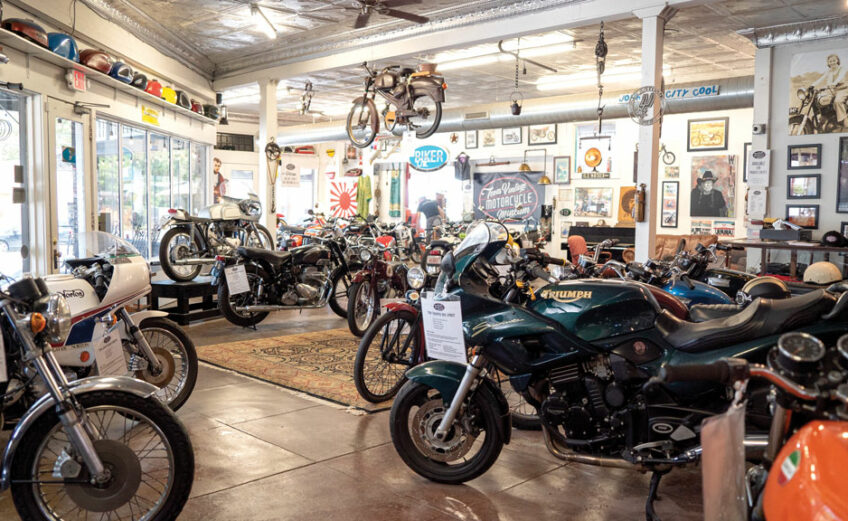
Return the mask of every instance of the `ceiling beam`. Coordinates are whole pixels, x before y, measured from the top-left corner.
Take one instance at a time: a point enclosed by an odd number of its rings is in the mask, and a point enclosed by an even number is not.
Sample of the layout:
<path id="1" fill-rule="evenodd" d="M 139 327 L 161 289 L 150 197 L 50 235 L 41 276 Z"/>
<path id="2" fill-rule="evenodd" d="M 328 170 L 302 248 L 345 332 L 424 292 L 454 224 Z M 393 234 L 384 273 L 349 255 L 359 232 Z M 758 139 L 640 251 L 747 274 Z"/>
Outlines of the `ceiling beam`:
<path id="1" fill-rule="evenodd" d="M 274 67 L 261 67 L 251 70 L 224 75 L 215 79 L 213 84 L 216 91 L 273 79 L 280 80 L 306 74 L 356 65 L 366 60 L 370 61 L 432 53 L 447 49 L 461 47 L 554 30 L 588 25 L 602 21 L 610 21 L 632 17 L 635 11 L 665 6 L 683 7 L 705 3 L 709 0 L 631 0 L 627 2 L 611 2 L 607 0 L 577 0 L 561 6 L 469 25 L 461 25 L 369 46 L 322 53 L 318 52 L 295 58 Z"/>

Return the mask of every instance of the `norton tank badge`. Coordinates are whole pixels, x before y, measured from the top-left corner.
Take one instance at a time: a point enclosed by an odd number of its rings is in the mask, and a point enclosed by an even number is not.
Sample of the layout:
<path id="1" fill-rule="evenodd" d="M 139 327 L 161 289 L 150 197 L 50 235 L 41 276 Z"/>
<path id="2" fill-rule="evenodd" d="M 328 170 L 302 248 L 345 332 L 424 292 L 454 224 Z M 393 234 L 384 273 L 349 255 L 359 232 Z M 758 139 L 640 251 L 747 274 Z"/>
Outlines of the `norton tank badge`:
<path id="1" fill-rule="evenodd" d="M 544 299 L 552 299 L 561 303 L 572 303 L 584 299 L 592 299 L 592 291 L 569 290 L 546 289 L 540 292 L 540 296 Z"/>

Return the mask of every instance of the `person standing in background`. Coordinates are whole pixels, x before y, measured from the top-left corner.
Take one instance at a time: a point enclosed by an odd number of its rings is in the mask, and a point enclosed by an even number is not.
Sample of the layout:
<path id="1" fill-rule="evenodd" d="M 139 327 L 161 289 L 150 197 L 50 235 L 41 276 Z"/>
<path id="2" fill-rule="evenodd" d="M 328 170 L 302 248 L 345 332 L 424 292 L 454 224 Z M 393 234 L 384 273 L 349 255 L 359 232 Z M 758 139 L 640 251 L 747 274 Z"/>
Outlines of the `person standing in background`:
<path id="1" fill-rule="evenodd" d="M 431 239 L 433 238 L 433 231 L 435 227 L 441 225 L 445 218 L 444 208 L 439 204 L 438 199 L 440 195 L 442 196 L 442 205 L 444 202 L 444 194 L 436 194 L 437 199 L 433 200 L 423 197 L 420 199 L 417 211 L 419 216 L 423 215 L 426 222 L 426 229 L 427 237 Z"/>

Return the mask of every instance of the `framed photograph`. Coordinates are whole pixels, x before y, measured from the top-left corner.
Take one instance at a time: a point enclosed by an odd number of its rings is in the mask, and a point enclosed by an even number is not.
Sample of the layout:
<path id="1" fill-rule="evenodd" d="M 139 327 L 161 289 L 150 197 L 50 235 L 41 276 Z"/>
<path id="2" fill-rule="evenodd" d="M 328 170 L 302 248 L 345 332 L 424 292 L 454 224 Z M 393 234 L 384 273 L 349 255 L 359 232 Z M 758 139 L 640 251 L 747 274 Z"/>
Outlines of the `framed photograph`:
<path id="1" fill-rule="evenodd" d="M 635 203 L 636 186 L 622 186 L 620 189 L 618 215 L 618 221 L 617 226 L 627 226 L 636 225 L 632 214 Z"/>
<path id="2" fill-rule="evenodd" d="M 844 236 L 848 237 L 848 222 L 842 220 L 840 228 L 840 233 Z"/>
<path id="3" fill-rule="evenodd" d="M 806 118 L 802 115 L 809 109 L 812 103 L 816 103 L 818 90 L 836 92 L 837 97 L 843 81 L 845 66 L 848 62 L 848 50 L 834 46 L 813 52 L 796 53 L 792 55 L 789 70 L 789 92 L 793 94 L 788 97 L 788 107 L 781 108 L 784 114 L 788 114 L 788 134 L 793 136 L 843 132 L 842 127 L 836 118 Z M 799 97 L 794 94 L 800 91 L 807 94 Z"/>
<path id="4" fill-rule="evenodd" d="M 553 158 L 554 170 L 554 183 L 559 184 L 570 184 L 571 162 L 571 156 L 558 156 Z"/>
<path id="5" fill-rule="evenodd" d="M 839 143 L 839 162 L 837 194 L 837 202 L 836 213 L 848 213 L 848 137 L 841 137 Z"/>
<path id="6" fill-rule="evenodd" d="M 819 205 L 786 205 L 786 219 L 787 221 L 807 229 L 814 229 L 818 228 L 819 216 Z"/>
<path id="7" fill-rule="evenodd" d="M 613 195 L 613 188 L 587 188 L 579 187 L 575 189 L 574 217 L 612 217 Z"/>
<path id="8" fill-rule="evenodd" d="M 528 128 L 528 143 L 531 145 L 557 144 L 557 124 L 545 124 L 543 125 L 530 125 Z"/>
<path id="9" fill-rule="evenodd" d="M 751 142 L 744 143 L 743 162 L 743 182 L 747 182 L 748 162 L 749 152 L 751 148 L 752 144 Z"/>
<path id="10" fill-rule="evenodd" d="M 722 118 L 712 118 L 688 120 L 687 125 L 687 151 L 691 152 L 725 150 L 728 150 L 728 133 L 729 117 Z"/>
<path id="11" fill-rule="evenodd" d="M 821 168 L 821 144 L 810 144 L 808 145 L 789 145 L 787 152 L 787 169 L 791 170 L 806 169 L 816 169 Z"/>
<path id="12" fill-rule="evenodd" d="M 514 127 L 510 128 L 502 128 L 502 144 L 505 145 L 522 144 L 522 127 Z"/>
<path id="13" fill-rule="evenodd" d="M 465 149 L 474 149 L 478 148 L 478 131 L 476 130 L 465 131 Z"/>
<path id="14" fill-rule="evenodd" d="M 814 174 L 812 175 L 789 175 L 787 178 L 787 199 L 817 199 L 821 197 L 821 174 Z"/>
<path id="15" fill-rule="evenodd" d="M 486 129 L 479 132 L 483 147 L 494 147 L 496 144 L 496 129 Z"/>
<path id="16" fill-rule="evenodd" d="M 681 168 L 678 166 L 665 166 L 665 177 L 672 179 L 676 179 L 680 177 L 679 173 Z"/>
<path id="17" fill-rule="evenodd" d="M 724 217 L 733 218 L 735 214 L 735 206 L 736 156 L 730 155 L 702 155 L 691 158 L 691 183 L 692 189 L 690 197 L 690 217 Z"/>
<path id="18" fill-rule="evenodd" d="M 661 227 L 666 228 L 677 228 L 678 224 L 679 183 L 678 181 L 662 181 L 662 198 L 661 202 L 662 206 L 661 215 Z"/>

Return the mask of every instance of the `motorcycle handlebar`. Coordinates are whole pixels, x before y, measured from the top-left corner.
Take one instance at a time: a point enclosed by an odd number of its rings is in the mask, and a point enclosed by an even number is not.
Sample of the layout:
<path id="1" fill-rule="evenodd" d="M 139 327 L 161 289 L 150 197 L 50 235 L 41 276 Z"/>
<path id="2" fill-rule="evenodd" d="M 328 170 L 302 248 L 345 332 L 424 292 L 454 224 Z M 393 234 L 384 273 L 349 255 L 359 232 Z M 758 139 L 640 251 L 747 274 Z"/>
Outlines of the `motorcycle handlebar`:
<path id="1" fill-rule="evenodd" d="M 556 279 L 552 276 L 538 264 L 534 264 L 527 269 L 528 273 L 535 278 L 539 278 L 545 280 L 549 282 L 556 282 Z"/>

